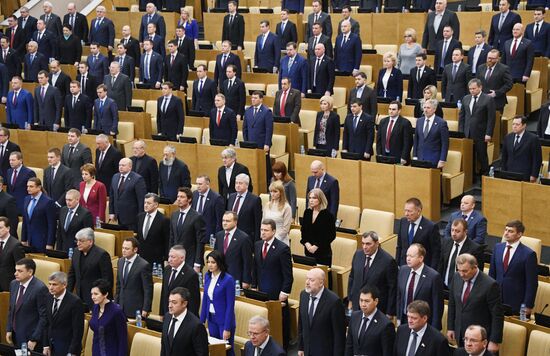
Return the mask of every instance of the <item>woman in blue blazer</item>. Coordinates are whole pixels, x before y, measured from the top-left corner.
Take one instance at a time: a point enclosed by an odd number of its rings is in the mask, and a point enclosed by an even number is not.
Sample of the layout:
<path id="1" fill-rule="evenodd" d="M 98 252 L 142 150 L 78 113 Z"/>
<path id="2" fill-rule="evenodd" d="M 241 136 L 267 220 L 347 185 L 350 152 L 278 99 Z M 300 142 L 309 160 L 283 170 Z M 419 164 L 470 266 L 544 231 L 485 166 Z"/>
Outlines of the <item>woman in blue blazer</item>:
<path id="1" fill-rule="evenodd" d="M 228 356 L 234 356 L 234 334 L 236 325 L 234 309 L 235 305 L 235 282 L 232 276 L 227 273 L 227 267 L 224 256 L 220 251 L 214 250 L 207 255 L 206 260 L 208 271 L 205 276 L 203 297 L 200 318 L 203 323 L 208 321 L 208 328 L 210 336 L 221 339 L 227 340 L 232 348 L 226 352 Z"/>
<path id="2" fill-rule="evenodd" d="M 396 68 L 397 58 L 393 52 L 386 52 L 383 57 L 384 68 L 380 70 L 377 83 L 377 96 L 380 97 L 390 98 L 391 100 L 395 100 L 398 98 L 402 99 L 403 87 L 403 79 L 401 71 Z"/>
<path id="3" fill-rule="evenodd" d="M 316 122 L 314 132 L 314 146 L 318 149 L 328 150 L 332 154 L 332 150 L 339 151 L 340 129 L 340 119 L 339 115 L 332 111 L 333 107 L 333 98 L 330 96 L 323 96 L 320 100 L 320 105 L 321 111 L 317 113 Z"/>
<path id="4" fill-rule="evenodd" d="M 185 35 L 193 39 L 196 50 L 198 47 L 198 43 L 199 29 L 197 21 L 191 17 L 189 13 L 186 9 L 182 7 L 180 11 L 181 16 L 178 20 L 177 26 L 183 26 L 185 29 Z"/>

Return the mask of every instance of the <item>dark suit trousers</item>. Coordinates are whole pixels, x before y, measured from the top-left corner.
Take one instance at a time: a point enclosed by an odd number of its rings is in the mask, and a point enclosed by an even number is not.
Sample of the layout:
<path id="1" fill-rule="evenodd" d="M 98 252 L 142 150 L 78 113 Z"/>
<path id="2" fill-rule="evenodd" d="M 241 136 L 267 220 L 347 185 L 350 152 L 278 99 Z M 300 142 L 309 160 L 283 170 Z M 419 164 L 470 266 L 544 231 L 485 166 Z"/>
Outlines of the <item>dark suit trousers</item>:
<path id="1" fill-rule="evenodd" d="M 473 172 L 475 173 L 477 172 L 476 165 L 476 160 L 479 164 L 480 168 L 480 175 L 487 175 L 489 171 L 488 157 L 487 152 L 487 143 L 482 139 L 474 139 L 473 142 L 474 150 L 474 154 L 476 158 L 474 162 Z"/>

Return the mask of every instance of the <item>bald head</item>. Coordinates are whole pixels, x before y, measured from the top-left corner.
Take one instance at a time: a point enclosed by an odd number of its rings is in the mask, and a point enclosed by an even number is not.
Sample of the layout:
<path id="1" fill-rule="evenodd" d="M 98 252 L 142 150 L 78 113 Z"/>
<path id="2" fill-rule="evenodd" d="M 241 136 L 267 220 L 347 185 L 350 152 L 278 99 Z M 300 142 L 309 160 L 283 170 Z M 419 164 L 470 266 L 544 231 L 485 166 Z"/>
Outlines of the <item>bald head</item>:
<path id="1" fill-rule="evenodd" d="M 467 215 L 472 211 L 474 210 L 475 206 L 475 199 L 473 195 L 465 195 L 461 200 L 460 209 L 463 214 Z"/>
<path id="2" fill-rule="evenodd" d="M 317 160 L 316 160 L 311 163 L 310 168 L 311 173 L 314 177 L 318 178 L 322 177 L 325 171 L 324 169 L 324 165 L 321 161 Z"/>
<path id="3" fill-rule="evenodd" d="M 324 284 L 325 277 L 325 273 L 322 269 L 318 268 L 313 268 L 307 272 L 306 277 L 306 281 L 305 288 L 306 292 L 312 295 L 316 295 L 323 288 Z"/>
<path id="4" fill-rule="evenodd" d="M 122 174 L 126 174 L 130 172 L 132 168 L 132 161 L 128 158 L 122 158 L 119 162 L 119 172 Z"/>
<path id="5" fill-rule="evenodd" d="M 518 39 L 523 36 L 524 30 L 523 24 L 519 23 L 517 23 L 513 26 L 513 30 L 512 33 L 514 38 L 517 39 Z"/>

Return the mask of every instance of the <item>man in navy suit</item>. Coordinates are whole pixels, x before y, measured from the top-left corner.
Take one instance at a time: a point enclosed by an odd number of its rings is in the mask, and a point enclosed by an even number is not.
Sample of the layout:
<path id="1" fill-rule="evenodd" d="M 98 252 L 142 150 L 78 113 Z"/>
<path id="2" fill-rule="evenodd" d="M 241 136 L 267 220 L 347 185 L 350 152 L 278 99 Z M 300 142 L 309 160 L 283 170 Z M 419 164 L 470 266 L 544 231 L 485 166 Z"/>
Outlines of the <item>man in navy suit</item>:
<path id="1" fill-rule="evenodd" d="M 141 21 L 139 33 L 139 41 L 142 42 L 147 36 L 147 28 L 148 24 L 153 23 L 158 31 L 158 35 L 165 39 L 166 35 L 166 26 L 165 22 L 164 17 L 157 12 L 157 8 L 155 4 L 151 3 L 147 3 L 145 11 L 146 13 L 142 16 Z"/>
<path id="2" fill-rule="evenodd" d="M 538 286 L 537 267 L 538 263 L 536 253 L 520 241 L 520 240 L 526 228 L 520 220 L 512 220 L 506 224 L 503 236 L 504 241 L 495 245 L 491 259 L 489 274 L 500 285 L 500 289 L 502 293 L 502 303 L 510 305 L 515 316 L 519 313 L 522 305 L 526 306 L 526 313 L 528 318 L 530 317 L 534 304 Z"/>
<path id="3" fill-rule="evenodd" d="M 399 269 L 397 289 L 397 314 L 403 324 L 407 323 L 407 306 L 415 300 L 422 300 L 428 303 L 432 310 L 428 323 L 438 330 L 442 330 L 442 325 L 441 321 L 444 307 L 443 299 L 443 282 L 440 275 L 436 270 L 436 266 L 432 268 L 424 264 L 424 260 L 426 252 L 425 248 L 419 243 L 413 243 L 407 250 L 406 264 Z"/>
<path id="4" fill-rule="evenodd" d="M 163 95 L 157 99 L 157 115 L 156 119 L 157 123 L 157 131 L 158 133 L 166 136 L 170 141 L 177 141 L 177 136 L 183 133 L 185 118 L 183 107 L 183 101 L 177 96 L 173 94 L 173 83 L 168 81 L 163 83 L 161 86 Z"/>
<path id="5" fill-rule="evenodd" d="M 530 40 L 533 45 L 535 50 L 535 54 L 540 54 L 546 57 L 550 57 L 550 25 L 544 21 L 545 13 L 545 7 L 541 7 L 534 10 L 534 22 L 527 25 L 525 32 L 525 38 Z"/>
<path id="6" fill-rule="evenodd" d="M 222 36 L 221 41 L 229 40 L 230 41 L 234 49 L 242 50 L 244 46 L 245 23 L 244 18 L 241 14 L 237 13 L 237 7 L 238 5 L 236 1 L 229 1 L 227 7 L 229 12 L 224 16 L 223 23 Z"/>
<path id="7" fill-rule="evenodd" d="M 181 25 L 176 27 L 176 36 L 173 41 L 176 41 L 177 50 L 178 54 L 180 54 L 184 57 L 187 64 L 187 70 L 194 70 L 195 52 L 195 46 L 193 38 L 185 35 L 185 27 Z"/>
<path id="8" fill-rule="evenodd" d="M 451 26 L 448 25 L 443 28 L 443 38 L 436 43 L 435 48 L 435 57 L 434 62 L 437 74 L 442 74 L 444 69 L 446 65 L 452 63 L 452 54 L 454 49 L 458 48 L 462 48 L 462 44 L 458 40 L 453 38 L 453 30 Z"/>
<path id="9" fill-rule="evenodd" d="M 270 325 L 269 320 L 261 316 L 254 316 L 249 320 L 248 329 L 248 335 L 250 336 L 250 340 L 245 343 L 244 348 L 244 356 L 256 356 L 259 352 L 264 353 L 264 355 L 277 356 L 284 356 L 288 354 L 284 351 L 269 334 L 270 330 Z"/>
<path id="10" fill-rule="evenodd" d="M 155 193 L 150 192 L 145 195 L 144 202 L 144 211 L 138 215 L 138 229 L 136 237 L 140 244 L 139 253 L 151 266 L 155 263 L 161 263 L 167 261 L 167 257 L 169 234 L 170 227 L 168 218 L 158 210 L 160 201 L 160 197 Z"/>
<path id="11" fill-rule="evenodd" d="M 262 205 L 261 200 L 258 196 L 253 194 L 248 190 L 250 182 L 250 176 L 244 173 L 240 173 L 235 178 L 235 193 L 229 194 L 227 202 L 227 209 L 236 213 L 239 217 L 237 226 L 249 236 L 251 242 L 253 243 L 259 239 L 260 235 L 260 226 L 262 215 Z"/>
<path id="12" fill-rule="evenodd" d="M 260 28 L 261 34 L 257 36 L 256 44 L 254 62 L 255 67 L 266 70 L 269 72 L 277 73 L 280 63 L 280 47 L 279 38 L 274 34 L 270 32 L 270 23 L 267 19 L 260 22 Z"/>
<path id="13" fill-rule="evenodd" d="M 512 133 L 505 136 L 502 149 L 501 166 L 502 170 L 514 172 L 522 174 L 525 181 L 535 182 L 538 176 L 542 162 L 542 155 L 540 143 L 536 135 L 531 133 L 526 130 L 527 122 L 527 118 L 523 116 L 515 116 L 512 122 Z"/>
<path id="14" fill-rule="evenodd" d="M 227 79 L 226 70 L 229 65 L 236 65 L 236 76 L 241 79 L 241 72 L 242 74 L 241 66 L 241 62 L 239 57 L 231 52 L 231 48 L 232 46 L 230 40 L 226 40 L 222 42 L 221 49 L 221 53 L 216 56 L 216 62 L 214 74 L 214 80 L 216 84 L 220 89 L 225 80 Z"/>
<path id="15" fill-rule="evenodd" d="M 328 203 L 328 207 L 327 207 L 333 216 L 337 216 L 337 214 L 339 203 L 339 184 L 337 179 L 327 173 L 326 173 L 324 165 L 320 160 L 314 160 L 310 166 L 311 176 L 308 177 L 306 192 L 306 197 L 309 196 L 310 191 L 315 188 L 320 188 L 326 196 Z"/>
<path id="16" fill-rule="evenodd" d="M 78 66 L 78 70 L 77 75 L 75 80 L 79 81 L 81 85 L 81 91 L 93 102 L 97 97 L 96 91 L 97 87 L 100 83 L 100 79 L 94 77 L 89 71 L 89 65 L 85 62 L 81 62 Z"/>
<path id="17" fill-rule="evenodd" d="M 15 278 L 10 284 L 10 294 L 6 334 L 6 341 L 10 344 L 16 345 L 16 348 L 23 343 L 27 343 L 29 350 L 36 351 L 41 351 L 42 347 L 43 333 L 47 326 L 46 311 L 46 300 L 48 296 L 48 290 L 42 281 L 35 277 L 36 267 L 34 260 L 26 258 L 23 258 L 16 262 L 15 273 Z"/>
<path id="18" fill-rule="evenodd" d="M 500 53 L 498 49 L 493 48 L 488 52 L 486 63 L 479 66 L 477 70 L 477 78 L 481 80 L 482 84 L 482 90 L 494 99 L 495 103 L 496 109 L 502 113 L 504 107 L 507 102 L 506 93 L 512 89 L 513 85 L 513 81 L 509 67 L 505 64 L 499 63 Z"/>
<path id="19" fill-rule="evenodd" d="M 487 56 L 488 52 L 493 48 L 486 43 L 486 33 L 484 30 L 480 30 L 475 33 L 474 40 L 475 46 L 472 46 L 468 52 L 468 59 L 467 63 L 471 66 L 472 73 L 474 77 L 477 72 L 478 67 L 483 64 L 487 62 Z"/>
<path id="20" fill-rule="evenodd" d="M 9 163 L 10 167 L 7 171 L 5 181 L 7 185 L 7 192 L 13 196 L 16 199 L 19 215 L 23 215 L 24 205 L 24 200 L 27 195 L 27 182 L 31 177 L 36 177 L 36 173 L 23 165 L 23 156 L 21 152 L 17 151 L 14 151 L 9 154 Z"/>
<path id="21" fill-rule="evenodd" d="M 461 48 L 455 48 L 452 52 L 452 62 L 446 65 L 443 71 L 441 84 L 443 101 L 450 103 L 464 102 L 464 98 L 467 94 L 470 80 L 472 75 L 470 65 L 463 63 L 464 53 Z M 479 89 L 481 92 L 481 87 Z"/>
<path id="22" fill-rule="evenodd" d="M 124 44 L 120 43 L 117 46 L 117 56 L 113 59 L 120 64 L 120 72 L 124 74 L 129 78 L 130 82 L 133 86 L 135 75 L 136 60 L 128 54 L 128 48 Z"/>
<path id="23" fill-rule="evenodd" d="M 366 354 L 377 356 L 391 355 L 393 348 L 395 337 L 395 328 L 393 324 L 383 312 L 377 308 L 379 301 L 379 289 L 374 285 L 368 285 L 360 289 L 359 302 L 360 310 L 354 311 L 351 316 L 347 335 L 345 351 L 345 356 L 350 356 Z"/>
<path id="24" fill-rule="evenodd" d="M 16 124 L 22 129 L 33 123 L 34 119 L 33 108 L 34 110 L 34 100 L 32 94 L 22 88 L 22 80 L 20 76 L 16 76 L 11 79 L 12 90 L 8 93 L 6 105 L 7 123 Z"/>
<path id="25" fill-rule="evenodd" d="M 111 186 L 109 197 L 109 219 L 113 221 L 116 219 L 121 227 L 136 231 L 137 226 L 137 217 L 140 212 L 143 211 L 144 197 L 147 192 L 143 178 L 138 174 L 132 171 L 132 161 L 128 158 L 122 158 L 119 163 L 119 172 L 113 176 Z"/>
<path id="26" fill-rule="evenodd" d="M 309 89 L 313 93 L 331 96 L 332 95 L 335 79 L 335 68 L 333 60 L 325 54 L 325 47 L 321 42 L 315 46 L 315 56 L 309 60 Z"/>
<path id="27" fill-rule="evenodd" d="M 298 39 L 297 30 L 296 24 L 289 20 L 289 16 L 288 18 L 290 8 L 285 8 L 284 4 L 286 1 L 283 1 L 282 9 L 280 14 L 281 22 L 277 23 L 276 28 L 275 34 L 279 37 L 280 41 L 281 51 L 285 50 L 288 43 L 291 42 L 298 43 Z M 302 10 L 298 12 L 303 13 L 303 9 L 304 5 L 302 0 Z"/>
<path id="28" fill-rule="evenodd" d="M 303 97 L 307 91 L 308 87 L 308 64 L 306 59 L 300 55 L 297 54 L 297 46 L 296 42 L 290 42 L 286 44 L 286 56 L 281 59 L 279 70 L 279 89 L 281 89 L 281 83 L 283 78 L 288 78 L 292 84 L 293 88 L 297 89 L 301 92 Z"/>
<path id="29" fill-rule="evenodd" d="M 341 22 L 341 29 L 342 33 L 337 36 L 336 39 L 334 51 L 334 61 L 336 70 L 337 70 L 343 74 L 356 74 L 359 72 L 359 68 L 361 64 L 362 52 L 362 43 L 360 37 L 356 34 L 351 32 L 351 23 L 348 19 Z"/>
<path id="30" fill-rule="evenodd" d="M 444 27 L 449 26 L 453 29 L 453 38 L 457 41 L 460 37 L 460 23 L 456 13 L 447 9 L 447 0 L 436 0 L 434 7 L 435 11 L 430 11 L 427 17 L 423 34 L 422 43 L 422 48 L 430 50 L 435 50 L 436 48 L 437 41 L 442 40 Z M 436 27 L 436 19 L 439 19 L 439 23 Z"/>
<path id="31" fill-rule="evenodd" d="M 210 178 L 205 175 L 199 175 L 196 179 L 197 190 L 193 192 L 192 207 L 195 210 L 202 216 L 205 222 L 206 226 L 205 236 L 209 237 L 216 234 L 222 227 L 222 218 L 224 210 L 224 199 L 216 192 L 211 189 L 210 184 Z M 236 279 L 236 276 L 231 275 Z"/>
<path id="32" fill-rule="evenodd" d="M 57 50 L 58 48 L 57 43 L 58 39 L 55 34 L 47 30 L 44 21 L 40 19 L 37 22 L 37 31 L 35 31 L 31 37 L 31 40 L 37 42 L 38 46 L 38 52 L 42 54 L 47 58 L 51 60 L 57 56 Z"/>
<path id="33" fill-rule="evenodd" d="M 448 128 L 446 121 L 434 114 L 438 104 L 436 99 L 431 99 L 424 102 L 424 116 L 417 121 L 414 138 L 413 151 L 413 159 L 428 161 L 432 162 L 433 166 L 441 169 L 445 164 L 447 157 L 449 141 Z"/>
<path id="34" fill-rule="evenodd" d="M 36 28 L 37 19 L 29 14 L 29 8 L 25 6 L 23 6 L 20 10 L 20 16 L 17 20 L 18 26 L 20 26 L 23 31 L 24 29 L 25 37 L 25 42 L 29 41 L 32 35 Z"/>
<path id="35" fill-rule="evenodd" d="M 21 241 L 24 246 L 30 246 L 34 252 L 43 252 L 47 249 L 52 250 L 55 243 L 57 210 L 55 202 L 42 192 L 42 184 L 39 178 L 34 177 L 27 180 L 27 191 L 29 195 L 25 198 L 23 208 L 23 217 Z"/>
<path id="36" fill-rule="evenodd" d="M 161 55 L 163 59 L 165 55 L 165 42 L 163 37 L 159 36 L 156 32 L 157 29 L 155 24 L 150 22 L 147 26 L 147 32 L 146 39 L 150 39 L 153 43 L 153 51 Z"/>
<path id="37" fill-rule="evenodd" d="M 315 23 L 321 24 L 322 29 L 322 33 L 329 37 L 331 43 L 332 31 L 331 16 L 327 13 L 322 10 L 322 2 L 319 0 L 313 0 L 312 5 L 313 13 L 308 14 L 308 18 L 306 30 L 306 40 L 313 36 L 313 27 Z"/>
<path id="38" fill-rule="evenodd" d="M 65 97 L 64 108 L 65 127 L 81 129 L 83 127 L 87 129 L 91 127 L 92 119 L 92 113 L 93 103 L 88 96 L 81 92 L 81 86 L 80 82 L 75 80 L 70 83 L 70 93 Z"/>
<path id="39" fill-rule="evenodd" d="M 237 136 L 237 121 L 235 112 L 226 105 L 226 99 L 224 94 L 216 94 L 214 102 L 215 108 L 212 109 L 209 116 L 209 129 L 210 139 L 224 140 L 228 145 L 235 143 Z"/>
<path id="40" fill-rule="evenodd" d="M 504 51 L 504 46 L 506 41 L 512 38 L 512 32 L 513 26 L 517 23 L 521 23 L 521 17 L 517 13 L 510 11 L 510 0 L 499 0 L 499 9 L 500 13 L 493 15 L 491 23 L 488 41 L 488 44 L 502 52 Z"/>
<path id="41" fill-rule="evenodd" d="M 201 64 L 196 68 L 197 79 L 193 82 L 192 103 L 192 110 L 204 113 L 206 115 L 208 115 L 214 105 L 214 99 L 217 92 L 217 87 L 215 82 L 211 79 L 207 77 L 207 67 Z"/>
<path id="42" fill-rule="evenodd" d="M 502 57 L 502 63 L 508 65 L 513 79 L 518 81 L 527 82 L 531 74 L 531 71 L 533 67 L 535 51 L 534 47 L 531 41 L 523 37 L 524 31 L 524 27 L 520 22 L 514 25 L 512 30 L 513 38 L 506 41 L 503 48 L 504 54 Z"/>
<path id="43" fill-rule="evenodd" d="M 163 159 L 159 164 L 159 195 L 163 198 L 167 198 L 173 202 L 176 199 L 179 187 L 191 187 L 191 180 L 189 168 L 184 162 L 176 157 L 176 148 L 172 145 L 166 145 L 163 150 Z"/>
<path id="44" fill-rule="evenodd" d="M 144 51 L 141 57 L 140 62 L 140 77 L 139 79 L 140 83 L 146 84 L 157 89 L 161 87 L 163 71 L 163 57 L 159 54 L 153 51 L 153 47 L 154 45 L 153 41 L 148 38 L 143 41 L 143 47 Z"/>
<path id="45" fill-rule="evenodd" d="M 253 255 L 253 245 L 248 235 L 243 231 L 237 228 L 238 217 L 237 213 L 230 211 L 226 211 L 221 219 L 222 223 L 222 230 L 216 233 L 215 238 L 216 240 L 214 249 L 223 253 L 228 267 L 228 273 L 236 280 L 240 281 L 242 287 L 246 289 L 250 288 L 252 281 Z"/>
<path id="46" fill-rule="evenodd" d="M 107 86 L 101 83 L 97 88 L 97 93 L 98 97 L 94 103 L 94 129 L 102 131 L 104 134 L 113 136 L 118 133 L 118 107 L 115 101 L 107 96 Z"/>
<path id="47" fill-rule="evenodd" d="M 237 120 L 242 120 L 244 115 L 246 99 L 246 90 L 245 83 L 241 79 L 236 76 L 237 72 L 237 67 L 232 64 L 228 64 L 226 71 L 226 78 L 221 84 L 219 92 L 225 96 L 225 103 L 227 107 L 234 111 Z M 229 143 L 233 144 L 234 140 Z"/>
<path id="48" fill-rule="evenodd" d="M 0 127 L 0 176 L 4 178 L 4 182 L 8 183 L 7 182 L 7 172 L 10 167 L 9 158 L 11 152 L 21 152 L 21 149 L 19 145 L 12 141 L 10 141 L 10 132 L 8 128 L 4 127 Z M 0 211 L 0 216 L 6 216 L 11 219 L 14 215 L 5 214 L 1 214 Z"/>
<path id="49" fill-rule="evenodd" d="M 94 42 L 90 44 L 90 54 L 87 58 L 88 70 L 90 75 L 93 76 L 99 83 L 109 72 L 109 63 L 108 58 L 103 55 L 100 51 L 99 43 Z"/>
<path id="50" fill-rule="evenodd" d="M 362 154 L 365 159 L 369 160 L 373 153 L 372 145 L 374 141 L 374 121 L 373 117 L 367 114 L 362 111 L 362 102 L 356 98 L 351 101 L 351 113 L 346 116 L 344 126 L 342 151 Z"/>
<path id="51" fill-rule="evenodd" d="M 48 59 L 43 54 L 38 52 L 38 44 L 34 41 L 30 41 L 27 46 L 28 52 L 24 58 L 24 75 L 25 81 L 37 82 L 37 76 L 40 71 L 48 71 Z"/>
<path id="52" fill-rule="evenodd" d="M 416 66 L 410 70 L 409 77 L 407 95 L 410 98 L 417 99 L 421 99 L 424 97 L 423 94 L 424 89 L 429 85 L 437 85 L 436 75 L 435 71 L 426 64 L 427 59 L 427 55 L 424 53 L 417 53 L 415 59 Z"/>
<path id="53" fill-rule="evenodd" d="M 413 136 L 413 129 L 410 121 L 401 115 L 402 104 L 398 101 L 394 101 L 389 104 L 388 109 L 389 116 L 382 119 L 379 124 L 379 128 L 376 134 L 376 147 L 377 155 L 390 156 L 395 158 L 395 162 L 404 165 L 410 163 L 410 153 L 412 146 Z"/>
<path id="54" fill-rule="evenodd" d="M 403 266 L 406 262 L 406 258 L 408 247 L 414 243 L 420 243 L 426 250 L 426 254 L 424 260 L 425 264 L 435 269 L 437 268 L 440 259 L 441 247 L 441 235 L 440 237 L 438 226 L 426 218 L 422 216 L 422 204 L 420 200 L 416 198 L 411 198 L 406 201 L 404 209 L 405 216 L 401 218 L 399 222 L 397 246 L 396 251 L 396 258 L 398 265 Z"/>
<path id="55" fill-rule="evenodd" d="M 48 83 L 49 72 L 45 71 L 40 71 L 38 75 L 38 82 L 41 85 L 35 88 L 34 98 L 35 96 L 33 113 L 34 115 L 34 123 L 37 124 L 46 126 L 50 129 L 56 131 L 60 124 L 61 120 L 61 112 L 63 104 L 63 100 L 58 89 Z"/>
<path id="56" fill-rule="evenodd" d="M 178 52 L 177 42 L 176 40 L 172 40 L 168 42 L 168 47 L 169 53 L 165 56 L 164 61 L 164 80 L 173 83 L 173 87 L 177 90 L 185 90 L 187 87 L 187 81 L 189 70 L 188 62 L 187 61 L 187 57 Z"/>
<path id="57" fill-rule="evenodd" d="M 109 19 L 105 17 L 106 10 L 104 6 L 99 6 L 95 8 L 97 17 L 91 21 L 89 36 L 89 42 L 91 43 L 95 42 L 104 47 L 107 47 L 109 51 L 112 51 L 114 46 L 115 30 L 113 22 Z"/>
<path id="58" fill-rule="evenodd" d="M 110 190 L 112 176 L 117 173 L 119 162 L 123 157 L 122 153 L 113 145 L 109 141 L 109 137 L 104 134 L 100 134 L 95 137 L 96 148 L 95 153 L 95 170 L 96 168 L 95 179 L 104 184 L 107 192 Z"/>
<path id="59" fill-rule="evenodd" d="M 448 238 L 451 236 L 451 226 L 455 219 L 461 218 L 467 221 L 468 225 L 468 238 L 480 245 L 484 245 L 487 234 L 487 219 L 479 211 L 475 210 L 475 199 L 473 195 L 466 195 L 461 199 L 460 210 L 451 214 L 445 229 L 445 237 Z"/>

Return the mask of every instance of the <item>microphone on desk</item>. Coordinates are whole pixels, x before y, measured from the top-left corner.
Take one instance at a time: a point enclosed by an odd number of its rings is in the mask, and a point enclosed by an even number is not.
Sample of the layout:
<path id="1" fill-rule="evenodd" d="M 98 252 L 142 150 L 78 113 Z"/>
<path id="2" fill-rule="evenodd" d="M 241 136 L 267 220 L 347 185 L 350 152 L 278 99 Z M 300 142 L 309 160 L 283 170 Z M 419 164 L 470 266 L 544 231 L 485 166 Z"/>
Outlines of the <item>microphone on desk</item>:
<path id="1" fill-rule="evenodd" d="M 535 322 L 538 326 L 539 325 L 547 327 L 550 327 L 550 316 L 546 315 L 542 315 L 545 310 L 549 305 L 549 303 L 547 303 L 542 309 L 540 313 L 535 313 Z"/>
<path id="2" fill-rule="evenodd" d="M 544 314 L 543 313 L 545 310 L 550 304 L 548 302 L 542 309 L 540 313 L 540 314 Z"/>

